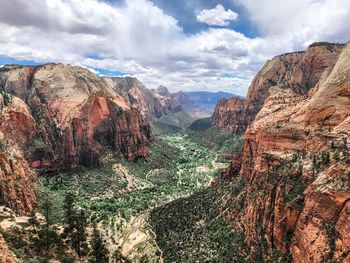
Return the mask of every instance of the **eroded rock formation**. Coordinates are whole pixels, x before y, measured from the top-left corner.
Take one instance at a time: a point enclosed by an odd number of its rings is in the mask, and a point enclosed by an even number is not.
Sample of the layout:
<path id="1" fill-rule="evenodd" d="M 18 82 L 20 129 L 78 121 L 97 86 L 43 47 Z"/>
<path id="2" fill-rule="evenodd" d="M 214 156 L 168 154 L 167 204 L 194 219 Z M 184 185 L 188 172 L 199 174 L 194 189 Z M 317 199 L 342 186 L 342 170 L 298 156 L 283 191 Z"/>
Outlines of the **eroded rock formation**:
<path id="1" fill-rule="evenodd" d="M 339 44 L 318 43 L 314 43 L 304 52 L 299 52 L 289 53 L 277 56 L 266 62 L 262 69 L 258 73 L 253 80 L 248 90 L 247 97 L 243 100 L 235 97 L 224 100 L 218 103 L 215 111 L 212 117 L 212 123 L 217 126 L 233 132 L 243 132 L 254 119 L 257 114 L 261 109 L 266 99 L 269 95 L 269 91 L 271 87 L 277 86 L 283 89 L 288 89 L 299 95 L 305 95 L 317 84 L 324 74 L 331 70 L 337 60 L 339 54 L 342 49 L 343 45 Z"/>
<path id="2" fill-rule="evenodd" d="M 144 117 L 150 122 L 153 122 L 154 118 L 158 118 L 166 114 L 173 112 L 177 112 L 181 110 L 180 105 L 176 101 L 171 98 L 167 88 L 163 87 L 162 86 L 154 91 L 148 90 L 140 81 L 135 78 L 131 77 L 115 77 L 111 78 L 106 77 L 102 78 L 119 94 L 121 95 L 128 104 L 133 106 L 139 109 Z"/>
<path id="3" fill-rule="evenodd" d="M 245 133 L 241 162 L 234 161 L 225 176 L 240 176 L 245 179 L 245 186 L 239 195 L 224 204 L 223 210 L 237 202 L 243 206 L 239 209 L 233 209 L 228 217 L 245 237 L 246 242 L 251 248 L 253 261 L 267 259 L 285 262 L 289 256 L 295 262 L 350 262 L 350 256 L 350 201 L 350 62 L 350 44 L 348 44 L 337 57 L 333 52 L 338 52 L 339 46 L 330 45 L 310 47 L 306 53 L 294 54 L 295 58 L 301 56 L 315 62 L 314 67 L 298 66 L 302 71 L 291 79 L 288 85 L 275 83 L 274 87 L 270 89 L 263 106 Z M 256 84 L 267 68 L 263 69 L 254 80 L 252 86 L 258 88 Z M 254 93 L 251 87 L 249 98 Z M 300 86 L 295 83 L 305 83 Z M 269 71 L 276 71 L 269 67 Z M 294 81 L 298 75 L 298 82 Z M 287 55 L 278 58 L 291 56 Z"/>
<path id="4" fill-rule="evenodd" d="M 80 67 L 58 64 L 48 64 L 36 67 L 6 66 L 0 70 L 0 128 L 1 142 L 4 146 L 0 152 L 1 174 L 1 201 L 12 208 L 24 211 L 30 211 L 35 203 L 35 197 L 31 186 L 35 177 L 30 168 L 34 168 L 40 172 L 56 172 L 60 170 L 72 168 L 78 165 L 98 166 L 101 155 L 108 149 L 115 151 L 123 158 L 130 160 L 146 156 L 148 152 L 147 147 L 148 142 L 152 137 L 149 123 L 141 113 L 139 109 L 135 107 L 107 80 L 98 78 L 88 70 Z"/>

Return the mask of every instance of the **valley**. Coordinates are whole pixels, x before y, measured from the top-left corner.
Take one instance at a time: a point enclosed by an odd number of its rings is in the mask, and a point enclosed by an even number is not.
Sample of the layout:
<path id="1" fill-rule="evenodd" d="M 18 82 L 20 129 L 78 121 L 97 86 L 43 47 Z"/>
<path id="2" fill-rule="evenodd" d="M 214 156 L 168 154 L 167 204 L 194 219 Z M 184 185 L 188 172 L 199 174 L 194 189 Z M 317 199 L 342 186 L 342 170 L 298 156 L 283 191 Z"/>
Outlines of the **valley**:
<path id="1" fill-rule="evenodd" d="M 310 45 L 305 51 L 282 54 L 267 61 L 252 81 L 246 98 L 234 97 L 219 100 L 211 117 L 195 119 L 177 99 L 186 97 L 180 92 L 175 100 L 164 85 L 150 91 L 135 77 L 101 77 L 86 68 L 63 64 L 47 64 L 34 66 L 6 65 L 0 71 L 0 260 L 9 263 L 125 263 L 134 262 L 138 263 L 251 262 L 341 263 L 350 261 L 350 132 L 350 44 L 319 42 Z"/>
<path id="2" fill-rule="evenodd" d="M 146 257 L 151 262 L 160 262 L 162 252 L 155 241 L 158 234 L 152 226 L 149 219 L 155 208 L 159 208 L 168 203 L 191 195 L 209 187 L 211 181 L 219 175 L 228 165 L 228 160 L 224 159 L 224 154 L 230 154 L 240 151 L 241 143 L 241 138 L 211 127 L 210 128 L 198 131 L 186 130 L 169 134 L 161 133 L 151 144 L 149 157 L 137 160 L 131 163 L 122 160 L 111 153 L 105 155 L 102 168 L 88 168 L 80 167 L 73 171 L 52 176 L 40 176 L 37 185 L 37 191 L 47 196 L 53 203 L 53 217 L 58 225 L 63 223 L 63 204 L 65 195 L 69 192 L 75 193 L 77 206 L 83 209 L 88 214 L 91 221 L 97 223 L 101 232 L 109 243 L 109 248 L 112 253 L 118 247 L 122 255 L 136 262 Z M 229 150 L 225 145 L 229 145 L 236 145 Z M 207 144 L 203 143 L 204 139 Z"/>

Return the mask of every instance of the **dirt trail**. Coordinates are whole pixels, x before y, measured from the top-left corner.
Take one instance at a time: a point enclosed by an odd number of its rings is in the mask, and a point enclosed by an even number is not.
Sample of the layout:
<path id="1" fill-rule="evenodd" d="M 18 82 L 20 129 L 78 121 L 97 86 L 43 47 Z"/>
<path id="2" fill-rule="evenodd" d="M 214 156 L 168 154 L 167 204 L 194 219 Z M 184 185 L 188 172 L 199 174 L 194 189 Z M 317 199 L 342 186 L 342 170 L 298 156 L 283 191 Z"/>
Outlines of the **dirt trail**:
<path id="1" fill-rule="evenodd" d="M 113 165 L 113 168 L 116 172 L 121 174 L 126 181 L 127 182 L 127 186 L 128 190 L 132 190 L 134 185 L 134 182 L 135 178 L 131 176 L 122 164 L 118 163 Z"/>
<path id="2" fill-rule="evenodd" d="M 146 220 L 148 216 L 148 212 L 140 215 L 132 220 L 125 230 L 125 233 L 121 247 L 121 251 L 124 256 L 127 256 L 140 245 L 148 240 L 150 237 L 146 231 L 142 230 L 141 230 L 146 223 Z"/>

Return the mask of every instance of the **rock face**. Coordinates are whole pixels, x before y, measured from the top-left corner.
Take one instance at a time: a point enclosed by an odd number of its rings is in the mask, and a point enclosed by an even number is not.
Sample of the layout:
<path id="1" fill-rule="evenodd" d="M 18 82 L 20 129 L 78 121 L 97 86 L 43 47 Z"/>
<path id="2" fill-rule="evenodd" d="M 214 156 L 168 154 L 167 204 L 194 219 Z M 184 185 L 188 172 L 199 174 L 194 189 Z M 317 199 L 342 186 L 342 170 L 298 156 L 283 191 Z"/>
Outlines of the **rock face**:
<path id="1" fill-rule="evenodd" d="M 120 94 L 127 103 L 141 110 L 142 115 L 150 122 L 153 122 L 154 118 L 158 118 L 171 112 L 177 112 L 181 110 L 181 108 L 179 104 L 171 98 L 167 88 L 161 86 L 161 87 L 154 91 L 149 90 L 139 81 L 135 78 L 129 77 L 114 77 L 112 78 L 102 78 L 119 94 Z"/>
<path id="2" fill-rule="evenodd" d="M 297 83 L 305 83 L 301 86 L 295 84 L 296 77 L 290 78 L 291 83 L 283 81 L 271 88 L 262 108 L 245 133 L 241 162 L 234 161 L 224 176 L 240 176 L 245 179 L 246 184 L 239 197 L 243 202 L 240 211 L 232 211 L 229 217 L 245 237 L 246 243 L 252 248 L 251 260 L 268 260 L 285 262 L 291 257 L 294 262 L 350 262 L 350 149 L 350 44 L 347 44 L 338 57 L 333 52 L 341 47 L 331 45 L 311 46 L 306 53 L 300 53 L 292 55 L 296 60 L 300 59 L 315 62 L 313 67 L 304 65 L 296 76 L 299 76 Z M 251 86 L 259 88 L 257 83 L 266 70 L 266 64 Z M 334 61 L 334 66 L 326 67 L 330 61 Z M 234 200 L 225 204 L 226 207 L 235 202 Z M 250 98 L 254 92 L 250 89 Z M 290 83 L 286 86 L 279 86 L 286 83 Z M 275 71 L 271 67 L 268 71 Z M 291 55 L 278 57 L 285 58 Z"/>
<path id="3" fill-rule="evenodd" d="M 243 127 L 248 127 L 248 121 L 242 113 L 243 108 L 245 103 L 245 100 L 239 97 L 234 97 L 227 99 L 223 99 L 219 101 L 211 118 L 211 123 L 223 129 L 230 131 L 240 133 L 238 132 L 243 132 Z"/>
<path id="4" fill-rule="evenodd" d="M 14 254 L 9 248 L 6 243 L 2 235 L 0 233 L 0 262 L 7 263 L 17 263 L 18 261 L 18 260 Z"/>
<path id="5" fill-rule="evenodd" d="M 0 139 L 0 204 L 7 206 L 21 214 L 26 211 L 31 211 L 36 204 L 35 194 L 32 186 L 36 178 L 35 173 L 30 168 L 26 161 L 23 160 L 23 156 L 20 151 L 13 145 L 7 145 L 4 139 Z"/>
<path id="6" fill-rule="evenodd" d="M 1 177 L 2 202 L 18 211 L 30 211 L 35 203 L 35 198 L 31 186 L 35 178 L 32 174 L 30 167 L 40 172 L 55 172 L 59 170 L 72 168 L 78 165 L 98 166 L 101 154 L 107 149 L 113 150 L 128 161 L 148 155 L 147 144 L 152 137 L 149 123 L 145 119 L 138 108 L 134 107 L 110 82 L 99 78 L 86 69 L 80 67 L 58 64 L 48 64 L 36 67 L 6 66 L 0 70 L 0 127 L 1 143 L 7 146 L 0 150 Z"/>
<path id="7" fill-rule="evenodd" d="M 181 111 L 181 107 L 179 103 L 171 97 L 171 95 L 166 87 L 162 86 L 159 86 L 155 91 L 154 89 L 153 94 L 158 101 L 159 101 L 162 106 L 163 110 L 161 111 L 163 112 L 162 115 L 165 115 L 169 113 L 172 113 Z"/>
<path id="8" fill-rule="evenodd" d="M 262 69 L 258 73 L 253 80 L 248 90 L 247 96 L 245 100 L 240 100 L 235 97 L 219 102 L 214 112 L 212 119 L 212 124 L 233 132 L 243 132 L 254 119 L 257 114 L 261 109 L 266 99 L 269 95 L 269 91 L 271 87 L 277 86 L 283 89 L 289 89 L 299 95 L 305 95 L 317 84 L 324 73 L 332 69 L 343 46 L 340 44 L 314 43 L 304 52 L 297 52 L 280 55 L 266 62 Z"/>

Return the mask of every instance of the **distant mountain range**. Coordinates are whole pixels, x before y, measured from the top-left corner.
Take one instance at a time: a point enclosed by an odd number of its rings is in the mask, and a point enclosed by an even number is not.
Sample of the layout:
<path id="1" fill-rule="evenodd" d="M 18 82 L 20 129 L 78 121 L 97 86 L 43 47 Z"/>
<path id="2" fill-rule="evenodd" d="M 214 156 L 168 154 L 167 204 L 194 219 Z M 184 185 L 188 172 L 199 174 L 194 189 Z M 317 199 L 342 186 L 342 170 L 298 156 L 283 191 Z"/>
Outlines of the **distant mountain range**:
<path id="1" fill-rule="evenodd" d="M 184 109 L 195 119 L 207 117 L 211 116 L 214 110 L 216 105 L 219 100 L 229 98 L 235 96 L 235 94 L 219 91 L 220 92 L 197 91 L 180 91 L 172 94 L 171 93 L 171 97 L 179 103 L 183 109 Z"/>

